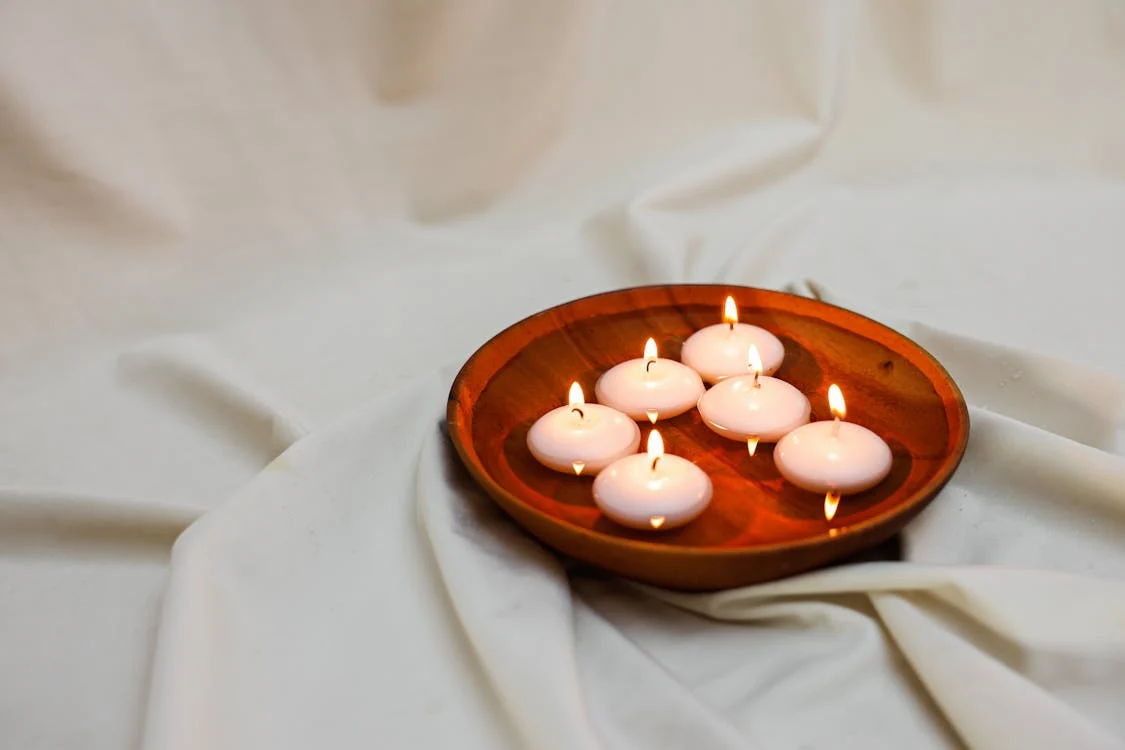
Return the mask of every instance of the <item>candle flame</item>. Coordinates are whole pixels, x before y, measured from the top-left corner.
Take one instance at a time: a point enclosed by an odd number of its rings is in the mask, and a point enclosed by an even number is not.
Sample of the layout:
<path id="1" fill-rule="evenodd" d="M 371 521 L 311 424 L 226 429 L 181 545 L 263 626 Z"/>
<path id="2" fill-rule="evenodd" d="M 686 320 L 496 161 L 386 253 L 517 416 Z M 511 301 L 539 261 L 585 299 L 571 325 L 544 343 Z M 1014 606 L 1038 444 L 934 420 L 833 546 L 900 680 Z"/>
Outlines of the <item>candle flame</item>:
<path id="1" fill-rule="evenodd" d="M 647 442 L 647 453 L 650 459 L 655 459 L 664 455 L 664 442 L 658 430 L 654 429 L 649 434 Z"/>
<path id="2" fill-rule="evenodd" d="M 570 387 L 569 392 L 569 406 L 573 407 L 584 404 L 584 394 L 581 387 L 578 382 L 573 382 Z"/>
<path id="3" fill-rule="evenodd" d="M 572 461 L 572 467 L 576 475 L 581 475 L 586 465 L 586 463 L 582 461 Z"/>
<path id="4" fill-rule="evenodd" d="M 647 362 L 656 360 L 658 355 L 656 341 L 651 337 L 647 339 L 644 348 L 644 358 Z"/>
<path id="5" fill-rule="evenodd" d="M 840 389 L 835 383 L 829 386 L 828 394 L 828 398 L 831 411 L 834 417 L 843 420 L 846 416 L 846 404 L 842 393 Z"/>
<path id="6" fill-rule="evenodd" d="M 650 409 L 645 411 L 646 415 L 652 424 L 654 424 L 657 422 L 659 414 L 657 410 Z"/>
<path id="7" fill-rule="evenodd" d="M 755 344 L 751 344 L 748 353 L 748 364 L 751 374 L 756 375 L 760 375 L 764 369 L 763 366 L 759 351 Z"/>
<path id="8" fill-rule="evenodd" d="M 650 523 L 653 529 L 658 529 L 665 523 L 666 517 L 664 516 L 652 516 L 650 519 Z"/>
<path id="9" fill-rule="evenodd" d="M 724 304 L 723 321 L 728 324 L 732 325 L 738 322 L 738 309 L 732 296 L 727 296 Z"/>
<path id="10" fill-rule="evenodd" d="M 826 521 L 831 521 L 835 516 L 841 498 L 840 494 L 832 491 L 830 491 L 825 495 L 824 506 L 824 513 Z"/>
<path id="11" fill-rule="evenodd" d="M 747 446 L 749 455 L 752 457 L 755 455 L 759 442 L 759 438 L 755 436 L 747 437 Z"/>

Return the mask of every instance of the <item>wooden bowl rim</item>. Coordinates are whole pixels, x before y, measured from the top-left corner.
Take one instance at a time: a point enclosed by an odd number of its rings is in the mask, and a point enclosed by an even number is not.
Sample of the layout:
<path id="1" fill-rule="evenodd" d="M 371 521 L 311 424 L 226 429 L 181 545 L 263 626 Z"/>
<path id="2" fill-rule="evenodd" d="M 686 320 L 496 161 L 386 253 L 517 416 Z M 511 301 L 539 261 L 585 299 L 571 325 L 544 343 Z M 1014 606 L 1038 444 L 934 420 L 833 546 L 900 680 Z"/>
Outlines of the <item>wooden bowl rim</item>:
<path id="1" fill-rule="evenodd" d="M 932 500 L 948 481 L 959 466 L 966 450 L 970 431 L 969 411 L 961 390 L 944 366 L 926 349 L 903 334 L 863 314 L 817 299 L 780 291 L 735 284 L 707 283 L 677 283 L 640 285 L 590 294 L 540 310 L 504 328 L 489 339 L 472 354 L 459 371 L 452 384 L 447 400 L 447 424 L 450 438 L 462 462 L 476 481 L 497 501 L 502 498 L 547 522 L 600 543 L 615 544 L 639 550 L 689 557 L 725 558 L 768 554 L 822 545 L 835 540 L 885 526 Z M 605 297 L 613 297 L 646 290 L 673 290 L 677 289 L 730 291 L 743 290 L 775 300 L 791 300 L 806 308 L 832 308 L 851 318 L 899 340 L 922 355 L 923 360 L 936 372 L 931 374 L 923 371 L 941 396 L 939 385 L 948 386 L 957 408 L 954 413 L 946 406 L 944 412 L 957 418 L 948 420 L 951 434 L 956 436 L 955 447 L 925 484 L 885 512 L 847 526 L 830 528 L 821 533 L 795 540 L 733 547 L 693 547 L 668 544 L 655 540 L 639 540 L 583 527 L 541 510 L 500 485 L 485 469 L 473 445 L 472 436 L 460 420 L 461 406 L 458 393 L 479 359 L 513 331 L 534 320 L 564 308 Z M 871 337 L 854 330 L 865 338 Z"/>

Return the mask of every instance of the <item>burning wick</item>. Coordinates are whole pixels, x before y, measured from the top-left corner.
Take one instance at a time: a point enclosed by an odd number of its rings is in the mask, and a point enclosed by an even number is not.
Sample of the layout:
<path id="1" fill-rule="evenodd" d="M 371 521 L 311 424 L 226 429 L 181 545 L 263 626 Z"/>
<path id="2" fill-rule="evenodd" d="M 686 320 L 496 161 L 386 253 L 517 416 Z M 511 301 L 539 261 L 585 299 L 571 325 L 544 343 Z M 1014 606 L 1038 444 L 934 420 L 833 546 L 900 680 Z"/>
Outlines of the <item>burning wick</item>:
<path id="1" fill-rule="evenodd" d="M 648 456 L 652 458 L 651 469 L 654 473 L 658 462 L 664 453 L 664 446 L 662 438 L 658 430 L 654 429 L 650 433 L 648 439 L 646 449 Z"/>
<path id="2" fill-rule="evenodd" d="M 655 362 L 657 358 L 657 347 L 654 339 L 650 337 L 647 340 L 644 348 L 645 370 L 646 375 L 650 372 L 650 368 Z"/>
<path id="3" fill-rule="evenodd" d="M 652 424 L 656 423 L 659 415 L 658 411 L 650 409 L 645 411 L 646 415 Z"/>
<path id="4" fill-rule="evenodd" d="M 747 438 L 747 446 L 749 454 L 752 458 L 755 454 L 760 439 L 756 436 L 752 436 Z"/>
<path id="5" fill-rule="evenodd" d="M 839 435 L 841 421 L 846 417 L 846 404 L 840 389 L 835 383 L 829 386 L 828 397 L 831 412 L 834 417 L 834 422 L 831 435 L 835 438 Z"/>
<path id="6" fill-rule="evenodd" d="M 728 323 L 730 333 L 734 332 L 736 323 L 738 322 L 738 311 L 734 300 L 732 296 L 727 296 L 725 301 L 723 319 Z"/>
<path id="7" fill-rule="evenodd" d="M 837 511 L 841 497 L 839 493 L 831 491 L 825 494 L 824 509 L 824 514 L 827 521 L 832 521 Z"/>
<path id="8" fill-rule="evenodd" d="M 575 380 L 569 389 L 568 402 L 571 407 L 571 412 L 578 414 L 580 421 L 584 419 L 584 411 L 580 408 L 584 403 L 584 395 L 580 385 Z"/>
<path id="9" fill-rule="evenodd" d="M 763 365 L 761 359 L 760 354 L 755 344 L 751 344 L 748 353 L 748 367 L 751 371 L 754 377 L 753 384 L 753 388 L 761 388 L 759 380 L 760 375 L 763 369 Z"/>
<path id="10" fill-rule="evenodd" d="M 572 467 L 576 475 L 581 475 L 586 465 L 586 463 L 582 461 L 572 461 Z"/>
<path id="11" fill-rule="evenodd" d="M 664 523 L 666 519 L 665 516 L 652 516 L 650 519 L 650 523 L 653 529 L 657 529 L 661 527 Z"/>

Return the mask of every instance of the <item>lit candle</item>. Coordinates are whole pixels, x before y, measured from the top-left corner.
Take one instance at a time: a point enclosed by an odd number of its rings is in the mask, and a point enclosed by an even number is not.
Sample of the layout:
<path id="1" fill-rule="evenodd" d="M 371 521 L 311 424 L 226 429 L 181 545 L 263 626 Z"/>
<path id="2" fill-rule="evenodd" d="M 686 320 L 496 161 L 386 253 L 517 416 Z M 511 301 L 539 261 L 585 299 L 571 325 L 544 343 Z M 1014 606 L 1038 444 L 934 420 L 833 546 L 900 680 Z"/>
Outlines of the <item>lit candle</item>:
<path id="1" fill-rule="evenodd" d="M 584 403 L 582 388 L 575 382 L 570 387 L 569 404 L 552 410 L 540 417 L 531 427 L 527 436 L 527 445 L 533 456 L 542 464 L 557 471 L 576 474 L 595 474 L 618 459 L 635 453 L 640 444 L 640 431 L 636 423 L 625 414 L 603 405 Z"/>
<path id="2" fill-rule="evenodd" d="M 834 517 L 841 495 L 862 492 L 884 480 L 890 471 L 893 458 L 889 446 L 877 435 L 865 427 L 843 421 L 846 415 L 846 405 L 840 389 L 834 384 L 829 387 L 829 403 L 834 419 L 807 424 L 784 436 L 778 443 L 774 452 L 774 459 L 780 473 L 793 484 L 812 492 L 825 492 L 825 517 L 830 520 Z"/>
<path id="3" fill-rule="evenodd" d="M 620 524 L 628 527 L 651 530 L 676 528 L 689 522 L 701 514 L 709 504 L 712 494 L 712 484 L 708 476 L 696 465 L 682 457 L 664 454 L 663 441 L 658 431 L 653 429 L 648 438 L 646 453 L 632 455 L 616 461 L 599 474 L 593 484 L 594 501 L 605 515 Z"/>
<path id="4" fill-rule="evenodd" d="M 722 323 L 709 326 L 693 333 L 684 343 L 681 356 L 682 361 L 697 372 L 710 385 L 726 378 L 745 374 L 747 351 L 752 344 L 758 348 L 763 364 L 762 374 L 771 375 L 780 367 L 785 354 L 784 347 L 778 338 L 763 328 L 738 322 L 738 311 L 733 297 L 728 296 L 725 301 Z"/>
<path id="5" fill-rule="evenodd" d="M 703 382 L 694 370 L 676 361 L 657 357 L 657 347 L 654 339 L 649 338 L 645 345 L 643 358 L 629 360 L 615 366 L 603 374 L 596 383 L 595 390 L 598 401 L 619 410 L 637 420 L 647 419 L 654 423 L 659 419 L 674 417 L 694 407 L 704 391 Z"/>
<path id="6" fill-rule="evenodd" d="M 750 344 L 748 363 L 750 374 L 727 378 L 710 388 L 699 400 L 698 407 L 702 419 L 709 428 L 723 437 L 746 442 L 750 455 L 754 454 L 759 443 L 772 443 L 809 421 L 811 409 L 808 399 L 798 390 L 785 381 L 762 375 L 763 366 L 756 345 Z"/>

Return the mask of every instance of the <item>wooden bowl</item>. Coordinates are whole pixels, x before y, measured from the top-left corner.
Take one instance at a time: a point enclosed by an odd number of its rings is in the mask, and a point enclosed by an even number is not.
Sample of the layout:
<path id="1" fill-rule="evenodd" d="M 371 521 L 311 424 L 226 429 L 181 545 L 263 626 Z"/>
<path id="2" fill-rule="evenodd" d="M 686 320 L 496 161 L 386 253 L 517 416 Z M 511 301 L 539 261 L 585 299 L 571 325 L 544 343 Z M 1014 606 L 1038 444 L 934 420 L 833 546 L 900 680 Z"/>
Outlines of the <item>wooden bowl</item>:
<path id="1" fill-rule="evenodd" d="M 630 579 L 679 590 L 713 590 L 771 580 L 814 568 L 885 541 L 921 510 L 944 486 L 962 459 L 969 433 L 968 411 L 961 393 L 945 369 L 929 354 L 904 336 L 861 315 L 819 301 L 773 291 L 725 285 L 672 285 L 633 288 L 596 295 L 542 311 L 504 330 L 481 347 L 462 368 L 451 389 L 447 414 L 450 436 L 463 462 L 479 484 L 519 525 L 557 551 Z M 603 517 L 593 502 L 590 477 L 569 476 L 546 469 L 535 461 L 526 445 L 527 430 L 540 415 L 565 403 L 570 382 L 578 380 L 590 400 L 599 374 L 618 362 L 641 356 L 646 337 L 656 337 L 661 357 L 678 358 L 683 340 L 697 329 L 720 321 L 722 301 L 729 293 L 738 303 L 741 321 L 765 327 L 783 340 L 787 356 L 775 376 L 788 381 L 810 397 L 813 420 L 828 419 L 827 388 L 833 382 L 841 386 L 848 404 L 848 420 L 869 427 L 885 439 L 893 451 L 890 477 L 872 490 L 843 498 L 831 523 L 825 519 L 824 497 L 800 490 L 780 478 L 769 445 L 762 445 L 751 459 L 744 444 L 720 438 L 703 424 L 696 409 L 658 425 L 669 452 L 693 460 L 712 477 L 714 498 L 701 517 L 681 529 L 659 532 L 631 531 Z"/>

